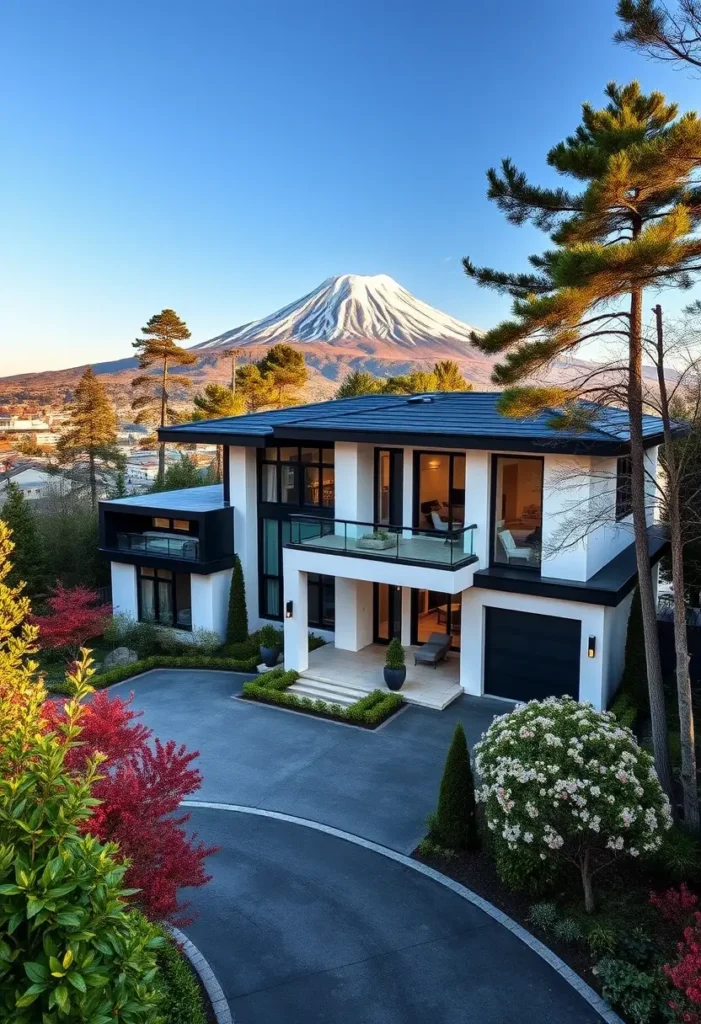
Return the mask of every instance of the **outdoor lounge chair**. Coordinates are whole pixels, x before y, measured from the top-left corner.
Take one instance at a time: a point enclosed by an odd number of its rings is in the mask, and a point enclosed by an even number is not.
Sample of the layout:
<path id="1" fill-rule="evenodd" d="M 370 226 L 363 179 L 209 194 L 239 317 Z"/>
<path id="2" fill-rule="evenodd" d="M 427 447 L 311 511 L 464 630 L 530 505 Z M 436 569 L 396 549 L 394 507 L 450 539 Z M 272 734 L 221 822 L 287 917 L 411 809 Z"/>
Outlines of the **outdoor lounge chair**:
<path id="1" fill-rule="evenodd" d="M 415 654 L 415 665 L 422 664 L 431 665 L 436 669 L 438 662 L 444 659 L 449 650 L 451 643 L 451 637 L 444 633 L 431 633 L 428 640 Z"/>

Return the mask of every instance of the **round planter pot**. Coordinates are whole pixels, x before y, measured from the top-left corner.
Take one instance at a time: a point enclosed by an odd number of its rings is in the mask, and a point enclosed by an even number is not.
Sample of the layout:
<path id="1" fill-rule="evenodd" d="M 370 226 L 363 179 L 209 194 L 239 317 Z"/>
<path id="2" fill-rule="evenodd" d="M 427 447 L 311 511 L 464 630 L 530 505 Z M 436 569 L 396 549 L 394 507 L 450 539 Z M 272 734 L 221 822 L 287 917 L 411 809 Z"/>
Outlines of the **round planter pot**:
<path id="1" fill-rule="evenodd" d="M 266 667 L 273 667 L 277 665 L 278 660 L 280 653 L 280 647 L 271 647 L 260 646 L 260 657 Z"/>
<path id="2" fill-rule="evenodd" d="M 385 665 L 384 670 L 384 678 L 386 686 L 391 690 L 396 691 L 400 690 L 404 683 L 406 678 L 406 667 L 396 668 L 391 668 Z"/>

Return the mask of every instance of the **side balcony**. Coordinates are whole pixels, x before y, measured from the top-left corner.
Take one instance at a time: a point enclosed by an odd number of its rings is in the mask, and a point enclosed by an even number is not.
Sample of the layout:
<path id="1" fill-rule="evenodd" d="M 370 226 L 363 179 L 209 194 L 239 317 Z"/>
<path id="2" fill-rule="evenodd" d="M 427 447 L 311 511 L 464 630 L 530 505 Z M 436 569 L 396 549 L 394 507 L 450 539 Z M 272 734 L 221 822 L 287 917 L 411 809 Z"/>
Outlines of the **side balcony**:
<path id="1" fill-rule="evenodd" d="M 219 484 L 205 487 L 149 494 L 100 502 L 100 552 L 111 561 L 205 575 L 232 567 L 234 561 L 234 508 L 224 501 L 222 488 Z"/>
<path id="2" fill-rule="evenodd" d="M 474 538 L 475 524 L 458 528 L 426 529 L 303 515 L 291 515 L 290 520 L 290 540 L 286 546 L 290 548 L 342 557 L 452 571 L 459 570 L 478 561 L 474 551 Z"/>

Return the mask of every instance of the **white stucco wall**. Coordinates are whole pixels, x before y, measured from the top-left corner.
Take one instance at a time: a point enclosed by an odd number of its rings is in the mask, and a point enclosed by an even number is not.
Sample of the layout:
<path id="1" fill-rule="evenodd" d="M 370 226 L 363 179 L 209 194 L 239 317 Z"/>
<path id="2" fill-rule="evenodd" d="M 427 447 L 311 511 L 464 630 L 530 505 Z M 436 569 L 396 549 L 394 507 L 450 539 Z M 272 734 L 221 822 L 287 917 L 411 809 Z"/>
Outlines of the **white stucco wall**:
<path id="1" fill-rule="evenodd" d="M 350 651 L 357 651 L 373 642 L 373 587 L 371 582 L 335 577 L 335 605 L 336 625 L 334 641 L 337 648 Z"/>
<path id="2" fill-rule="evenodd" d="M 367 444 L 359 444 L 348 442 L 335 442 L 335 518 L 340 519 L 372 523 L 374 516 L 374 446 Z"/>
<path id="3" fill-rule="evenodd" d="M 193 632 L 199 629 L 205 629 L 216 632 L 223 641 L 225 637 L 228 611 L 229 594 L 232 572 L 231 568 L 207 575 L 191 574 L 192 628 Z"/>
<path id="4" fill-rule="evenodd" d="M 308 668 L 309 661 L 308 642 L 308 592 L 307 573 L 291 567 L 284 572 L 284 608 L 290 600 L 293 606 L 292 617 L 283 619 L 284 637 L 284 664 L 286 669 L 294 669 L 300 672 Z"/>
<path id="5" fill-rule="evenodd" d="M 234 525 L 234 549 L 241 562 L 246 591 L 246 600 L 250 631 L 257 629 L 261 623 L 259 614 L 258 575 L 258 527 L 257 504 L 257 462 L 255 449 L 238 446 L 229 449 L 230 502 L 234 509 L 233 521 Z"/>
<path id="6" fill-rule="evenodd" d="M 126 615 L 135 620 L 138 618 L 137 575 L 136 566 L 111 561 L 111 582 L 113 613 Z"/>

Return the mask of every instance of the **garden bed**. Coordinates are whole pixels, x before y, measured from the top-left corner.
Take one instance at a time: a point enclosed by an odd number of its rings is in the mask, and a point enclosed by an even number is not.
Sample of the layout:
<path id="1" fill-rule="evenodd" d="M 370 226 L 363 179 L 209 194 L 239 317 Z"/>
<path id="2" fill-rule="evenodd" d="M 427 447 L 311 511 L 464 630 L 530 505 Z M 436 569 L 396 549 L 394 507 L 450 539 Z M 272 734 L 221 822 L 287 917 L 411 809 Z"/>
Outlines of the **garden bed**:
<path id="1" fill-rule="evenodd" d="M 157 668 L 186 669 L 205 669 L 252 674 L 256 672 L 258 659 L 254 658 L 243 660 L 230 658 L 199 656 L 171 656 L 155 655 L 132 663 L 97 672 L 90 678 L 91 685 L 98 689 L 102 689 Z M 50 694 L 68 694 L 68 689 L 63 679 L 47 680 L 46 687 Z"/>
<path id="2" fill-rule="evenodd" d="M 300 676 L 297 672 L 278 668 L 266 673 L 258 679 L 244 683 L 240 699 L 265 703 L 306 714 L 368 729 L 375 729 L 400 710 L 405 701 L 399 693 L 375 690 L 348 707 L 287 692 Z"/>
<path id="3" fill-rule="evenodd" d="M 216 1018 L 209 999 L 200 979 L 177 943 L 167 931 L 163 930 L 163 935 L 167 942 L 157 952 L 158 970 L 158 983 L 164 995 L 164 1000 L 161 1010 L 164 1020 L 171 1024 L 216 1024 Z"/>

